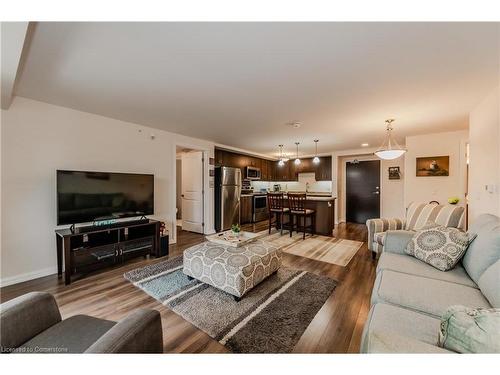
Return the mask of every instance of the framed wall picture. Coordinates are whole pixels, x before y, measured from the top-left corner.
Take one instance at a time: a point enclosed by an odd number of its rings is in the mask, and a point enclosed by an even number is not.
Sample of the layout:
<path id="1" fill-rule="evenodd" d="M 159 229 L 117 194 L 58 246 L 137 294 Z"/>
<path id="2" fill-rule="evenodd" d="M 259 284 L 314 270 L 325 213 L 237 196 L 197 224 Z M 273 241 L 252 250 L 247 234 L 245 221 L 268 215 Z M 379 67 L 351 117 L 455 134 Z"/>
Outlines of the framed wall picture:
<path id="1" fill-rule="evenodd" d="M 390 167 L 388 168 L 389 180 L 398 180 L 401 178 L 400 167 L 398 166 L 396 167 Z"/>
<path id="2" fill-rule="evenodd" d="M 431 157 L 420 157 L 416 158 L 416 176 L 419 177 L 445 176 L 449 176 L 449 156 L 435 156 Z"/>

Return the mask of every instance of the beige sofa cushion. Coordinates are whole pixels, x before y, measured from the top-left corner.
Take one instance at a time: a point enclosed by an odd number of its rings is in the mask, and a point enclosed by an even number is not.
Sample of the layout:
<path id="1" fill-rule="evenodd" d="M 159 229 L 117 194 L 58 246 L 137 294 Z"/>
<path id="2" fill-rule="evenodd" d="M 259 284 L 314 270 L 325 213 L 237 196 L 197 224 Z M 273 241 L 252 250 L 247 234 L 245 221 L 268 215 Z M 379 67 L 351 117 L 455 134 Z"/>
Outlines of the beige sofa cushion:
<path id="1" fill-rule="evenodd" d="M 408 274 L 420 276 L 438 280 L 446 281 L 471 287 L 476 288 L 478 287 L 467 274 L 464 268 L 460 264 L 456 266 L 452 270 L 445 272 L 440 271 L 415 258 L 407 255 L 403 255 L 384 252 L 379 259 L 377 267 L 377 272 L 384 270 L 388 270 L 400 272 Z"/>
<path id="2" fill-rule="evenodd" d="M 491 307 L 479 289 L 450 282 L 423 277 L 387 270 L 378 272 L 372 295 L 372 304 L 383 302 L 425 313 L 439 318 L 447 309 L 450 305 L 464 305 L 472 307 L 482 307 L 487 308 Z"/>
<path id="3" fill-rule="evenodd" d="M 488 300 L 493 307 L 500 308 L 500 259 L 484 271 L 478 282 L 480 288 L 482 292 Z"/>
<path id="4" fill-rule="evenodd" d="M 462 264 L 472 279 L 477 283 L 484 272 L 492 265 L 500 259 L 500 217 L 488 214 L 482 214 L 474 220 L 468 232 L 472 234 L 477 234 L 477 237 L 470 244 L 462 260 Z"/>
<path id="5" fill-rule="evenodd" d="M 439 331 L 440 320 L 414 311 L 390 305 L 380 303 L 372 306 L 366 323 L 361 346 L 361 351 L 371 353 L 408 353 L 449 352 L 438 347 L 437 346 Z"/>
<path id="6" fill-rule="evenodd" d="M 398 353 L 403 354 L 408 353 L 415 354 L 422 353 L 429 354 L 433 353 L 438 354 L 456 354 L 440 347 L 429 344 L 403 336 L 391 332 L 391 333 L 384 331 L 372 331 L 370 334 L 368 353 L 391 353 L 389 354 Z"/>

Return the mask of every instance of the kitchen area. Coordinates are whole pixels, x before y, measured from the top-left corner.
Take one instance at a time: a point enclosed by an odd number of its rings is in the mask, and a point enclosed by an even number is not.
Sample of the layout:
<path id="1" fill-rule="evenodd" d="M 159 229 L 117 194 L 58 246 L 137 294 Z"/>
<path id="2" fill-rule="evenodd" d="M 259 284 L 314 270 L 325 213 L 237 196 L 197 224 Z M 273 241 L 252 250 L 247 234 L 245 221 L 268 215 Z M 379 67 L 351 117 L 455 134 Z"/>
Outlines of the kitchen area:
<path id="1" fill-rule="evenodd" d="M 267 192 L 283 192 L 285 196 L 289 192 L 297 192 L 306 193 L 306 208 L 316 210 L 316 233 L 331 237 L 334 227 L 335 197 L 332 196 L 332 156 L 319 156 L 319 162 L 314 163 L 312 158 L 301 158 L 300 164 L 296 164 L 292 161 L 281 163 L 275 160 L 266 159 L 232 151 L 215 148 L 215 227 L 217 232 L 230 229 L 232 224 L 240 223 L 240 225 L 268 220 Z"/>

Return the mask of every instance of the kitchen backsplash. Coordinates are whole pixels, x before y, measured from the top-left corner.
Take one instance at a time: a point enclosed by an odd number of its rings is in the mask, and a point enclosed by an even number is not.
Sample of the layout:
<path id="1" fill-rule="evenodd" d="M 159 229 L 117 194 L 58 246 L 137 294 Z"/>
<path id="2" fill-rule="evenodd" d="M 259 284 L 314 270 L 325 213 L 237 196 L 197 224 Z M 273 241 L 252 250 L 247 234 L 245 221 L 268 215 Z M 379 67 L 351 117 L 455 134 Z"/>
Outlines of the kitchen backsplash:
<path id="1" fill-rule="evenodd" d="M 282 191 L 306 191 L 306 183 L 304 182 L 292 181 L 294 182 L 276 182 L 256 181 L 252 181 L 251 184 L 253 188 L 256 192 L 262 189 L 270 189 L 272 192 L 274 184 L 279 184 Z M 332 193 L 332 181 L 316 181 L 314 182 L 310 182 L 307 190 L 310 192 Z"/>

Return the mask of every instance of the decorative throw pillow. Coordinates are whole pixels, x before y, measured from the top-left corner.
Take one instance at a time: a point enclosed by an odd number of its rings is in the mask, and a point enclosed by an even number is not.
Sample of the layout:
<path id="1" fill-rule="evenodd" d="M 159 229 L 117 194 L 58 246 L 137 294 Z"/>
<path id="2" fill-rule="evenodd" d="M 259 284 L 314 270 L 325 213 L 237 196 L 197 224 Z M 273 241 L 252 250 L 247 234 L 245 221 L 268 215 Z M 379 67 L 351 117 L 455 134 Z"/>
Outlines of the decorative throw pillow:
<path id="1" fill-rule="evenodd" d="M 450 306 L 441 319 L 438 346 L 460 353 L 500 353 L 500 309 L 496 308 L 487 309 L 479 308 L 469 308 L 462 306 Z"/>
<path id="2" fill-rule="evenodd" d="M 455 228 L 444 227 L 431 221 L 419 230 L 408 244 L 405 250 L 407 254 L 425 262 L 442 271 L 447 271 L 453 268 L 460 260 L 467 249 L 470 242 L 471 242 L 467 233 Z"/>

